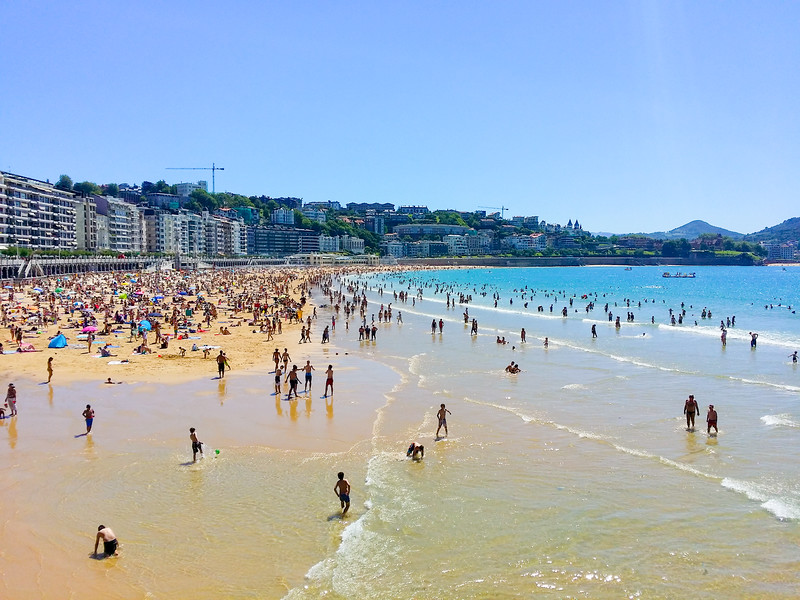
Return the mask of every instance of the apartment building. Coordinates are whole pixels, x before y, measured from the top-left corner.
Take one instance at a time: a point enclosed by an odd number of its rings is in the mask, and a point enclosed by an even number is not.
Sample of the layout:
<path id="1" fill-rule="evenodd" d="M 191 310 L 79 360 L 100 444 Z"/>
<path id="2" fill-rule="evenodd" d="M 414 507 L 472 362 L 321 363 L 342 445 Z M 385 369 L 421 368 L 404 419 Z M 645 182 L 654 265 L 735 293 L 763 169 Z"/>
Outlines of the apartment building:
<path id="1" fill-rule="evenodd" d="M 340 252 L 340 240 L 339 236 L 328 236 L 323 234 L 319 236 L 319 242 L 320 252 Z"/>
<path id="2" fill-rule="evenodd" d="M 76 200 L 75 210 L 76 208 L 76 248 L 79 250 L 90 251 L 94 251 L 98 249 L 98 231 L 97 208 L 94 202 L 87 197 Z M 106 225 L 106 231 L 102 232 L 107 235 L 107 222 Z"/>
<path id="3" fill-rule="evenodd" d="M 271 215 L 271 222 L 276 225 L 294 226 L 295 220 L 294 212 L 292 209 L 284 208 L 278 208 L 273 211 Z"/>
<path id="4" fill-rule="evenodd" d="M 76 203 L 75 194 L 55 188 L 52 184 L 34 179 L 0 171 L 0 247 L 18 246 L 41 249 L 77 249 L 76 218 Z"/>

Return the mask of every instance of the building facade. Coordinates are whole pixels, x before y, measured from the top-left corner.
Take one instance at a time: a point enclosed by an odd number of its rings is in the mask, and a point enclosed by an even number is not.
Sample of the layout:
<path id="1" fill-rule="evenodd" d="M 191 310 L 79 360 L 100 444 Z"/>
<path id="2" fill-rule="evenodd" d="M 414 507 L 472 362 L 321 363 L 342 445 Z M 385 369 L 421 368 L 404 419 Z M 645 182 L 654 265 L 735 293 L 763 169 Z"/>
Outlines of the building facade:
<path id="1" fill-rule="evenodd" d="M 0 172 L 0 247 L 16 246 L 40 249 L 60 249 L 73 250 L 77 248 L 76 222 L 76 199 L 74 193 L 58 189 L 49 183 L 5 172 Z"/>

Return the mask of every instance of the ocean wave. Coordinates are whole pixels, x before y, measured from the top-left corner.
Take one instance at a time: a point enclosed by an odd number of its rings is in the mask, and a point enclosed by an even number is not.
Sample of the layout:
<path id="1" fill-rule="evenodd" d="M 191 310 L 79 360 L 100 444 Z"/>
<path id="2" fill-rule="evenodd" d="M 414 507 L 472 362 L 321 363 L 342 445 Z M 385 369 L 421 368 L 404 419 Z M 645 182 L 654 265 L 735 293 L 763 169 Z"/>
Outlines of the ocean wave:
<path id="1" fill-rule="evenodd" d="M 785 497 L 776 496 L 774 491 L 761 484 L 729 478 L 724 478 L 720 484 L 727 489 L 744 495 L 749 499 L 760 503 L 760 506 L 782 520 L 800 520 L 800 502 L 796 499 Z"/>
<path id="2" fill-rule="evenodd" d="M 775 426 L 783 426 L 795 428 L 800 427 L 800 422 L 793 420 L 789 414 L 780 414 L 778 415 L 765 415 L 760 418 L 766 425 Z"/>

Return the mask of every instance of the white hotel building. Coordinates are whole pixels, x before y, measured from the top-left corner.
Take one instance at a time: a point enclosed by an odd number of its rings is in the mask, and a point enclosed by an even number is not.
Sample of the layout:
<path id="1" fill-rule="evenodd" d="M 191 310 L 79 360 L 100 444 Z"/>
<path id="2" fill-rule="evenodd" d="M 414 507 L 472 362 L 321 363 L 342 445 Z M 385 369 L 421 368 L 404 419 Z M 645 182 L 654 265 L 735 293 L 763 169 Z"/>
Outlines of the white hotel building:
<path id="1" fill-rule="evenodd" d="M 76 229 L 76 203 L 75 194 L 57 189 L 52 184 L 29 178 L 0 171 L 0 248 L 15 246 L 42 249 L 73 249 L 77 248 Z"/>

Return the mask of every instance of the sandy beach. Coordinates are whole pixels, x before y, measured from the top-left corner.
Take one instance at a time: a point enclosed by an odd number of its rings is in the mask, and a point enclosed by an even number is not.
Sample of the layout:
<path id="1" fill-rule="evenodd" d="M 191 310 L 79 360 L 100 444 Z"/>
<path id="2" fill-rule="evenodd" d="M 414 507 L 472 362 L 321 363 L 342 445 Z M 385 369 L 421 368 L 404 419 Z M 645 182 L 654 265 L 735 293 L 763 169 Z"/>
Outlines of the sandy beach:
<path id="1" fill-rule="evenodd" d="M 238 280 L 221 290 L 209 285 L 201 297 L 217 309 L 217 318 L 204 326 L 195 321 L 178 330 L 189 338 L 170 340 L 168 349 L 157 349 L 150 331 L 151 353 L 134 353 L 142 338 L 131 339 L 128 323 L 112 326 L 110 334 L 97 335 L 90 355 L 83 323 L 92 322 L 103 330 L 104 308 L 86 313 L 72 309 L 102 297 L 109 317 L 129 302 L 109 293 L 109 279 L 91 278 L 82 286 L 105 287 L 102 296 L 94 291 L 65 295 L 73 282 L 39 280 L 4 294 L 7 325 L 24 324 L 23 344 L 32 344 L 37 351 L 19 352 L 10 336 L 4 340 L 6 355 L 0 357 L 3 383 L 16 385 L 19 415 L 0 420 L 9 442 L 0 447 L 0 486 L 4 497 L 3 554 L 7 566 L 0 577 L 0 595 L 5 598 L 120 597 L 218 598 L 218 589 L 197 589 L 197 578 L 222 569 L 236 572 L 237 589 L 260 589 L 269 597 L 279 597 L 301 582 L 306 569 L 334 545 L 326 519 L 286 519 L 286 511 L 317 514 L 320 488 L 330 493 L 331 519 L 339 505 L 332 493 L 336 470 L 344 469 L 355 480 L 363 480 L 376 409 L 386 401 L 380 393 L 364 394 L 361 389 L 384 390 L 398 376 L 319 341 L 323 328 L 314 318 L 314 306 L 327 300 L 307 295 L 309 284 L 320 272 L 272 272 L 271 281 L 288 280 L 291 284 L 264 290 L 264 273 L 237 274 Z M 314 365 L 310 392 L 301 373 L 298 398 L 287 401 L 288 384 L 283 373 L 280 396 L 274 394 L 274 349 L 290 354 L 289 366 Z M 251 312 L 242 310 L 246 284 L 254 280 L 281 325 L 271 341 Z M 88 560 L 98 519 L 117 531 L 125 559 Z M 154 276 L 140 296 L 165 298 L 144 301 L 136 319 L 156 310 L 166 315 L 189 295 L 159 294 L 165 281 Z M 206 453 L 193 464 L 188 427 L 196 427 Z M 88 403 L 96 412 L 92 432 L 86 436 L 81 412 Z M 58 322 L 46 324 L 30 317 L 61 307 Z M 323 395 L 328 364 L 335 370 L 335 395 Z M 223 349 L 231 368 L 219 379 L 215 357 Z M 46 346 L 59 331 L 66 335 L 68 346 L 53 350 Z M 311 343 L 300 343 L 300 330 L 311 316 Z M 300 307 L 303 323 L 289 322 L 287 306 Z M 230 528 L 211 534 L 204 526 L 221 521 Z M 97 347 L 110 343 L 113 357 L 98 357 Z M 136 273 L 126 279 L 140 285 L 148 276 Z M 65 290 L 48 303 L 46 289 Z M 206 358 L 191 346 L 213 346 Z M 53 377 L 48 385 L 47 358 L 53 357 Z M 160 581 L 150 586 L 142 581 L 143 572 Z M 161 559 L 165 547 L 182 556 Z M 165 331 L 172 330 L 168 318 L 159 318 Z M 278 560 L 280 555 L 295 557 L 289 564 Z M 251 507 L 252 498 L 263 498 L 263 503 Z"/>

